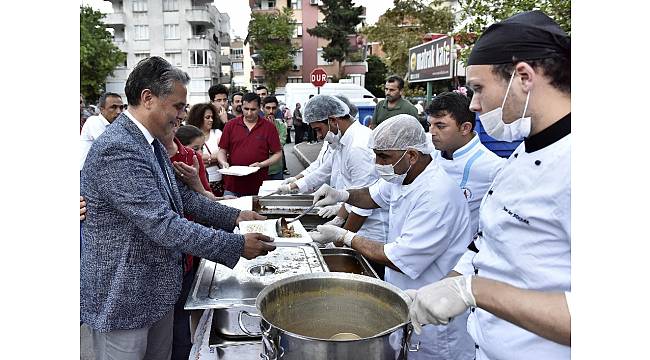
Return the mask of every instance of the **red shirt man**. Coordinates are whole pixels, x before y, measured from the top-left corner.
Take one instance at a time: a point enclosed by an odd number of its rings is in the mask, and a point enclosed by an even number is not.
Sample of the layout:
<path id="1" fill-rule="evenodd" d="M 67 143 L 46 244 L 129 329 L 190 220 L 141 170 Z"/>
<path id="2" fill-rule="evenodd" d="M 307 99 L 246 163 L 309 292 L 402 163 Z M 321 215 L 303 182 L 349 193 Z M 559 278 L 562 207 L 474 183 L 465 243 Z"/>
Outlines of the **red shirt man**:
<path id="1" fill-rule="evenodd" d="M 277 130 L 273 124 L 258 115 L 261 101 L 259 95 L 252 93 L 248 93 L 243 96 L 242 103 L 242 109 L 243 115 L 229 121 L 224 127 L 219 144 L 219 151 L 216 157 L 224 169 L 231 165 L 248 166 L 257 166 L 261 169 L 250 175 L 242 177 L 224 175 L 224 188 L 227 194 L 238 196 L 256 195 L 263 182 L 267 177 L 269 165 L 281 160 L 282 150 Z"/>

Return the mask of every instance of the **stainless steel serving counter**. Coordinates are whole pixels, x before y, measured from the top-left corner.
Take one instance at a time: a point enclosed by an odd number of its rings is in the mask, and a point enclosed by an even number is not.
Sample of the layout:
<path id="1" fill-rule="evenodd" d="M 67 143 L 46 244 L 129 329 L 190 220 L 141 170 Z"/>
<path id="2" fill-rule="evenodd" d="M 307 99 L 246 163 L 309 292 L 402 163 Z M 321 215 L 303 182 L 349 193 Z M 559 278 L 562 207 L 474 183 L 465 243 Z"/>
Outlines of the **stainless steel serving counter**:
<path id="1" fill-rule="evenodd" d="M 205 309 L 194 334 L 194 343 L 190 359 L 229 360 L 258 360 L 262 351 L 262 338 L 248 336 L 240 329 L 239 320 L 243 321 L 247 329 L 255 329 L 259 324 L 258 318 L 244 317 L 239 318 L 240 311 L 245 310 L 256 315 L 255 301 L 258 294 L 265 287 L 279 280 L 295 275 L 322 272 L 329 272 L 328 261 L 337 265 L 335 271 L 360 272 L 372 277 L 377 277 L 363 257 L 352 249 L 320 249 L 313 243 L 303 245 L 295 245 L 283 244 L 267 255 L 250 260 L 241 259 L 233 269 L 204 259 L 201 261 L 185 306 L 186 311 Z M 349 270 L 342 270 L 341 264 L 346 265 L 351 260 L 357 260 Z M 336 256 L 347 262 L 332 261 Z"/>

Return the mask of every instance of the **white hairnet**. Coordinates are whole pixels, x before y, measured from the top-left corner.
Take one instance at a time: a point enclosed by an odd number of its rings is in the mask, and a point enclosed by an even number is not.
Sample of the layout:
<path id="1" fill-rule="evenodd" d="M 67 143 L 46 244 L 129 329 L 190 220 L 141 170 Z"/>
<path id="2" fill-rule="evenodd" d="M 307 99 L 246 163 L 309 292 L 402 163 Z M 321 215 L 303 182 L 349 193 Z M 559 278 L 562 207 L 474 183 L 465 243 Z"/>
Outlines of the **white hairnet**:
<path id="1" fill-rule="evenodd" d="M 356 105 L 352 104 L 346 96 L 338 94 L 339 95 L 333 95 L 337 98 L 342 101 L 347 105 L 349 109 L 349 113 L 352 118 L 356 117 L 358 113 L 358 109 Z"/>
<path id="2" fill-rule="evenodd" d="M 401 150 L 414 149 L 425 154 L 431 154 L 434 149 L 432 142 L 427 137 L 422 126 L 415 117 L 405 114 L 398 114 L 383 121 L 372 132 L 372 139 L 370 147 L 375 150 Z"/>
<path id="3" fill-rule="evenodd" d="M 305 122 L 310 123 L 327 120 L 330 117 L 342 117 L 349 114 L 349 108 L 345 103 L 333 96 L 327 95 L 317 95 L 308 100 L 308 101 L 305 105 L 303 118 Z"/>

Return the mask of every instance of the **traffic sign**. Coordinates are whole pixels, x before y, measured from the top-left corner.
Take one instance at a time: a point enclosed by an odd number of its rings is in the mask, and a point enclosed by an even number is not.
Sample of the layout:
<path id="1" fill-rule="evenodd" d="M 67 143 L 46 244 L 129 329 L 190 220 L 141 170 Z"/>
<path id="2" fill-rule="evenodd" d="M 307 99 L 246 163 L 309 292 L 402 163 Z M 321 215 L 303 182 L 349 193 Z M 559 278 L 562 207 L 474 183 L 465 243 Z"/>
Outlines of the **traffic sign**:
<path id="1" fill-rule="evenodd" d="M 310 72 L 310 81 L 314 86 L 318 87 L 322 87 L 327 81 L 327 74 L 324 69 L 320 68 L 316 68 Z"/>

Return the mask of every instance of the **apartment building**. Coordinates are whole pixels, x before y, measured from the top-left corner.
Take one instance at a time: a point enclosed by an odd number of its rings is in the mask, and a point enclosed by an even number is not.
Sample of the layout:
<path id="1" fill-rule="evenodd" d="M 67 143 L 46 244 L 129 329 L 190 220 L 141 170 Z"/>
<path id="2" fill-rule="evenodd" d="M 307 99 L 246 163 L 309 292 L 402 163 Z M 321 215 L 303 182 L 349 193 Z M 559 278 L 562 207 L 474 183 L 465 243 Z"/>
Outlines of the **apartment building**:
<path id="1" fill-rule="evenodd" d="M 237 87 L 244 87 L 249 90 L 252 90 L 251 76 L 251 72 L 253 68 L 253 61 L 250 55 L 250 48 L 248 43 L 245 44 L 243 39 L 240 37 L 236 37 L 231 41 L 230 54 L 232 69 L 232 84 Z"/>
<path id="2" fill-rule="evenodd" d="M 126 61 L 113 71 L 113 76 L 106 78 L 106 90 L 124 95 L 124 86 L 130 72 L 141 59 L 150 56 L 162 56 L 173 65 L 179 67 L 188 73 L 191 79 L 188 89 L 188 102 L 192 104 L 208 101 L 208 90 L 211 85 L 219 83 L 230 83 L 230 73 L 226 74 L 228 68 L 222 68 L 222 62 L 226 57 L 221 56 L 221 46 L 229 46 L 230 21 L 228 15 L 221 13 L 212 4 L 213 0 L 162 0 L 158 1 L 138 0 L 106 0 L 112 3 L 113 12 L 105 16 L 104 23 L 113 30 L 113 40 L 120 50 L 126 54 Z"/>
<path id="3" fill-rule="evenodd" d="M 296 83 L 309 82 L 309 75 L 314 68 L 321 67 L 326 71 L 330 80 L 338 71 L 338 64 L 334 62 L 329 62 L 322 58 L 323 48 L 328 45 L 328 40 L 311 36 L 306 30 L 314 27 L 325 18 L 318 6 L 323 4 L 317 0 L 249 0 L 249 5 L 252 11 L 258 13 L 281 11 L 286 7 L 291 7 L 293 11 L 293 17 L 297 24 L 292 41 L 292 43 L 298 50 L 294 58 L 293 66 L 284 79 L 279 82 L 278 87 L 282 87 L 287 83 Z M 354 34 L 350 34 L 350 47 L 359 50 L 343 63 L 341 78 L 350 78 L 355 83 L 364 86 L 367 69 L 367 64 L 365 60 L 365 45 L 362 38 Z M 265 84 L 264 70 L 255 64 L 251 80 L 253 86 Z M 365 20 L 365 9 L 361 21 Z"/>

